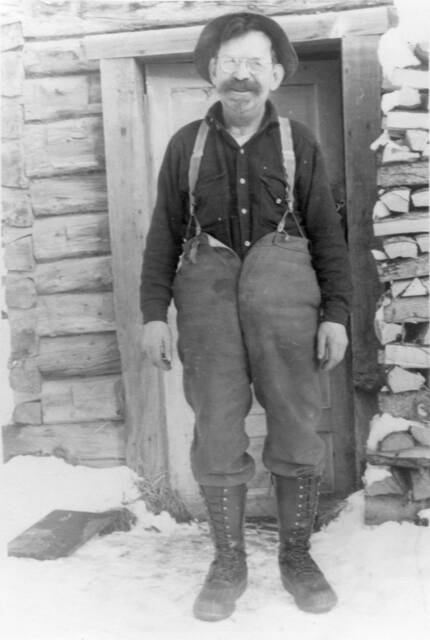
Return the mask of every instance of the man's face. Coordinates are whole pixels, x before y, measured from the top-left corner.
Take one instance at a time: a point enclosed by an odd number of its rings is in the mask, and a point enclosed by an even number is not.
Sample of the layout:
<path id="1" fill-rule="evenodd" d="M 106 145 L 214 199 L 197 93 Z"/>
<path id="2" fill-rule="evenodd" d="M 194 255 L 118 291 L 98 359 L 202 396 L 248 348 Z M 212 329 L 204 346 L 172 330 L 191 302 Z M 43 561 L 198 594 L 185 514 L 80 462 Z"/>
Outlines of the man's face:
<path id="1" fill-rule="evenodd" d="M 271 41 L 264 33 L 257 31 L 251 31 L 242 36 L 227 41 L 221 45 L 216 58 L 210 61 L 209 70 L 211 79 L 225 108 L 244 115 L 256 114 L 261 112 L 270 93 L 278 88 L 282 81 L 284 73 L 282 65 L 273 62 Z"/>

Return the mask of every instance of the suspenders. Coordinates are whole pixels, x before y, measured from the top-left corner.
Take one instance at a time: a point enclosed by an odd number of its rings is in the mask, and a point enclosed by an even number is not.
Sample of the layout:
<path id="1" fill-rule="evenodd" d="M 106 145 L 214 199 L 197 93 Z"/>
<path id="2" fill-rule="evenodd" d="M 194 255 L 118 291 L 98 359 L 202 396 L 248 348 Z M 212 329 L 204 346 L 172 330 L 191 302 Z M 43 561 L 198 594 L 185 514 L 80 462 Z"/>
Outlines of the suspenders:
<path id="1" fill-rule="evenodd" d="M 305 237 L 294 213 L 294 187 L 296 163 L 290 123 L 289 118 L 279 117 L 280 131 L 283 163 L 286 182 L 286 195 L 287 208 L 278 226 L 278 232 L 284 232 L 285 222 L 288 214 L 292 214 L 301 235 Z M 194 218 L 197 236 L 201 231 L 201 227 L 195 214 L 195 197 L 194 193 L 203 154 L 209 130 L 206 120 L 202 120 L 196 138 L 190 160 L 188 175 L 189 191 L 190 223 Z"/>

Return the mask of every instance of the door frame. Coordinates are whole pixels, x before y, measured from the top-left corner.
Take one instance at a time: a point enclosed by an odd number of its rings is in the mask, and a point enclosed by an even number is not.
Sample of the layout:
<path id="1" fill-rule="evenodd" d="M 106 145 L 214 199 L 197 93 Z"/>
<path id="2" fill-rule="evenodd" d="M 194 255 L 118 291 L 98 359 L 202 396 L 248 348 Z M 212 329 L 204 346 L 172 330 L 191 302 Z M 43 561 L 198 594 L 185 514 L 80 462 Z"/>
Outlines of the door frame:
<path id="1" fill-rule="evenodd" d="M 142 320 L 139 305 L 139 292 L 142 249 L 152 213 L 148 194 L 152 168 L 145 128 L 145 61 L 190 60 L 202 25 L 85 37 L 84 44 L 88 58 L 100 59 L 104 130 L 116 321 L 125 395 L 126 461 L 129 466 L 152 483 L 170 486 L 178 492 L 191 512 L 198 511 L 200 502 L 196 486 L 190 486 L 188 460 L 175 467 L 170 462 L 163 375 L 141 358 Z M 392 7 L 384 6 L 367 9 L 332 12 L 315 15 L 289 15 L 273 17 L 288 33 L 290 40 L 303 50 L 318 51 L 333 45 L 340 46 L 342 76 L 346 193 L 346 214 L 353 287 L 351 335 L 356 473 L 357 484 L 361 475 L 370 420 L 377 410 L 376 380 L 377 374 L 377 342 L 372 329 L 375 306 L 380 294 L 380 287 L 370 249 L 373 237 L 371 214 L 376 197 L 376 159 L 369 145 L 380 134 L 380 106 L 381 76 L 377 53 L 379 38 L 392 24 Z"/>

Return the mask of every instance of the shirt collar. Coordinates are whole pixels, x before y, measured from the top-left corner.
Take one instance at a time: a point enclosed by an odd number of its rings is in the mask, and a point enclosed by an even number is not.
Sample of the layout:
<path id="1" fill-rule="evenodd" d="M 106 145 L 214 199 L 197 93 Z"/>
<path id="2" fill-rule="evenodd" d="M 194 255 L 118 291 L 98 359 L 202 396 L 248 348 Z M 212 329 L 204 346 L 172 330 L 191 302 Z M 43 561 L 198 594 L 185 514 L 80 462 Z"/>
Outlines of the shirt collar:
<path id="1" fill-rule="evenodd" d="M 209 126 L 213 126 L 218 130 L 225 130 L 225 127 L 222 110 L 222 105 L 220 101 L 216 101 L 209 109 L 205 119 Z M 279 126 L 278 116 L 275 108 L 272 102 L 268 100 L 266 103 L 266 108 L 258 133 L 260 133 L 275 125 Z"/>

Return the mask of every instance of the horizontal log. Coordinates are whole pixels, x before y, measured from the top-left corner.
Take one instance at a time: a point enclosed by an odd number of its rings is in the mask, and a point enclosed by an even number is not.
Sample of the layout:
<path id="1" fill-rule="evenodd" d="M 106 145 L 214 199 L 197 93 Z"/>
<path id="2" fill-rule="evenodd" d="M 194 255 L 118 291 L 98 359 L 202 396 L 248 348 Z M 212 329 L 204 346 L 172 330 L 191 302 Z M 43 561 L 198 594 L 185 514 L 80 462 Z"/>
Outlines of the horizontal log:
<path id="1" fill-rule="evenodd" d="M 6 277 L 6 288 L 5 295 L 6 303 L 10 308 L 29 309 L 35 306 L 36 304 L 37 297 L 35 285 L 33 279 L 13 273 L 8 273 Z"/>
<path id="2" fill-rule="evenodd" d="M 93 99 L 97 93 L 94 85 L 97 80 L 100 85 L 99 74 L 80 75 L 27 79 L 24 83 L 24 113 L 26 121 L 41 121 L 58 118 L 66 118 L 101 113 L 101 100 L 95 101 Z"/>
<path id="3" fill-rule="evenodd" d="M 2 192 L 2 206 L 3 220 L 5 224 L 14 227 L 30 227 L 33 223 L 33 216 L 29 190 L 21 189 L 20 190 L 3 187 Z"/>
<path id="4" fill-rule="evenodd" d="M 79 291 L 79 292 L 112 290 L 112 260 L 111 256 L 97 256 L 88 258 L 75 258 L 46 263 L 42 263 L 37 265 L 34 272 L 34 278 L 38 294 L 48 294 Z"/>
<path id="5" fill-rule="evenodd" d="M 428 184 L 428 161 L 411 163 L 402 163 L 389 165 L 385 165 L 379 168 L 377 172 L 377 185 L 384 188 L 406 186 L 424 186 Z"/>
<path id="6" fill-rule="evenodd" d="M 98 421 L 87 423 L 77 423 L 28 426 L 8 426 L 3 429 L 3 444 L 5 462 L 16 455 L 56 455 L 73 464 L 81 464 L 94 467 L 107 467 L 125 463 L 125 428 L 123 422 Z"/>
<path id="7" fill-rule="evenodd" d="M 97 71 L 98 65 L 93 61 L 88 59 L 83 48 L 81 39 L 60 39 L 52 41 L 31 42 L 27 42 L 24 51 L 23 63 L 27 77 L 35 76 L 54 75 L 60 75 L 70 73 L 76 73 L 90 71 Z"/>
<path id="8" fill-rule="evenodd" d="M 375 221 L 373 226 L 375 237 L 409 233 L 424 233 L 428 231 L 429 225 L 429 215 L 428 211 L 421 211 L 412 213 L 387 217 L 380 220 Z"/>
<path id="9" fill-rule="evenodd" d="M 104 253 L 108 253 L 110 248 L 108 216 L 104 213 L 92 214 L 82 214 L 66 216 L 59 216 L 36 219 L 33 228 L 33 241 L 35 258 L 40 261 L 52 260 L 76 256 L 85 256 Z"/>
<path id="10" fill-rule="evenodd" d="M 107 210 L 107 189 L 105 173 L 95 172 L 90 174 L 80 175 L 56 176 L 52 178 L 35 179 L 30 182 L 30 188 L 33 210 L 35 216 L 90 212 Z"/>
<path id="11" fill-rule="evenodd" d="M 393 261 L 379 261 L 376 263 L 379 280 L 382 282 L 389 282 L 393 280 L 409 279 L 414 277 L 427 276 L 429 271 L 428 264 L 428 255 L 422 255 L 415 259 L 400 259 Z"/>
<path id="12" fill-rule="evenodd" d="M 120 356 L 115 332 L 105 334 L 92 334 L 52 338 L 44 338 L 40 340 L 39 352 L 36 359 L 40 371 L 46 378 L 51 377 L 62 378 L 76 376 L 92 376 L 104 374 L 120 373 L 121 367 Z"/>
<path id="13" fill-rule="evenodd" d="M 41 405 L 40 401 L 29 402 L 21 403 L 15 406 L 13 413 L 13 422 L 16 424 L 22 424 L 37 425 L 41 423 L 42 416 L 41 413 Z"/>
<path id="14" fill-rule="evenodd" d="M 203 26 L 192 26 L 158 30 L 151 30 L 134 33 L 111 34 L 90 36 L 84 39 L 84 47 L 88 58 L 142 57 L 146 56 L 159 57 L 171 55 L 191 55 Z M 309 15 L 287 15 L 274 17 L 280 26 L 285 29 L 293 42 L 301 42 L 345 36 L 345 35 L 382 34 L 389 28 L 388 10 L 384 7 L 353 10 L 342 12 L 331 12 Z M 207 15 L 203 20 L 207 22 Z M 226 12 L 224 7 L 221 13 Z"/>
<path id="15" fill-rule="evenodd" d="M 381 364 L 388 365 L 396 365 L 408 369 L 425 369 L 430 368 L 430 348 L 422 345 L 394 344 L 387 344 L 381 355 Z"/>
<path id="16" fill-rule="evenodd" d="M 78 422 L 92 422 L 96 420 L 120 420 L 123 416 L 123 390 L 121 376 L 113 375 L 82 379 L 78 377 L 65 380 L 50 381 L 44 379 L 41 393 L 43 424 L 51 424 Z"/>
<path id="17" fill-rule="evenodd" d="M 80 334 L 111 331 L 115 331 L 115 318 L 112 292 L 93 292 L 95 293 L 69 294 L 55 294 L 38 297 L 37 312 L 38 319 L 37 324 L 37 331 L 39 336 L 57 336 L 71 334 Z"/>
<path id="18" fill-rule="evenodd" d="M 391 303 L 384 307 L 384 321 L 388 323 L 399 323 L 414 320 L 419 320 L 426 321 L 429 317 L 429 309 L 428 298 L 419 296 L 421 297 L 399 298 L 394 299 Z"/>
<path id="19" fill-rule="evenodd" d="M 387 115 L 387 129 L 400 129 L 404 130 L 409 129 L 429 129 L 429 118 L 428 113 L 424 112 L 398 110 L 396 111 L 390 111 Z"/>
<path id="20" fill-rule="evenodd" d="M 410 391 L 399 393 L 392 393 L 380 392 L 378 395 L 378 404 L 380 413 L 388 413 L 395 417 L 400 417 L 411 420 L 417 421 L 430 418 L 430 391 L 426 389 L 417 391 Z"/>
<path id="21" fill-rule="evenodd" d="M 365 496 L 365 511 L 364 516 L 366 525 L 376 525 L 391 521 L 401 522 L 402 521 L 415 521 L 419 511 L 430 507 L 430 499 L 417 501 L 411 501 L 403 496 L 390 496 Z"/>
<path id="22" fill-rule="evenodd" d="M 27 124 L 24 131 L 24 144 L 26 164 L 26 172 L 29 177 L 41 177 L 87 170 L 95 170 L 104 168 L 104 154 L 102 120 L 99 115 L 37 124 Z"/>
<path id="23" fill-rule="evenodd" d="M 24 34 L 28 38 L 42 38 L 88 34 L 129 31 L 176 25 L 186 25 L 192 23 L 204 23 L 226 11 L 255 11 L 255 3 L 245 0 L 231 0 L 220 4 L 218 0 L 191 3 L 186 1 L 168 2 L 114 2 L 109 4 L 109 11 L 107 15 L 106 2 L 91 0 L 79 4 L 79 14 L 66 7 L 52 15 L 50 8 L 46 9 L 43 3 L 39 3 L 36 15 L 24 16 L 23 21 Z M 310 13 L 333 10 L 337 11 L 374 6 L 374 0 L 291 0 L 287 3 L 283 0 L 258 0 L 258 11 L 267 15 L 280 14 L 295 14 Z M 377 4 L 391 4 L 383 1 Z"/>

